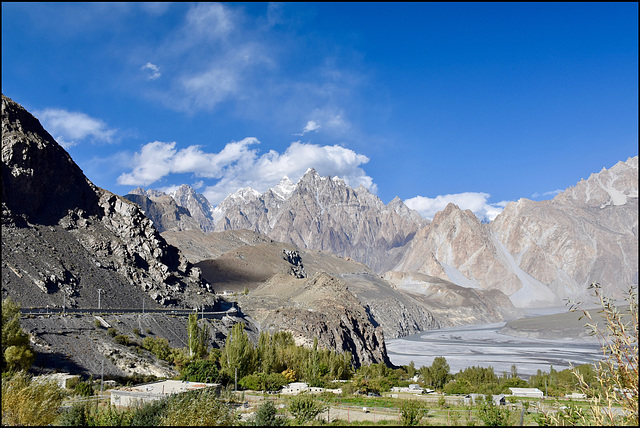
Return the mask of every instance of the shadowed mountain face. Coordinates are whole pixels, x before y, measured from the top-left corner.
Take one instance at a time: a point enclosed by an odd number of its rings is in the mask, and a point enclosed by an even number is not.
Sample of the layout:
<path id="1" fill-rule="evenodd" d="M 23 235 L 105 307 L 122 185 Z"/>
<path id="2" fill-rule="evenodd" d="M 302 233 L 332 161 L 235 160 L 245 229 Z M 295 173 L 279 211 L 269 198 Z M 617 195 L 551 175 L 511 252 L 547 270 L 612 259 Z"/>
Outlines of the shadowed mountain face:
<path id="1" fill-rule="evenodd" d="M 205 293 L 207 285 L 200 279 L 200 272 L 181 256 L 177 249 L 169 245 L 136 205 L 91 183 L 62 147 L 45 131 L 37 120 L 19 105 L 2 95 L 2 298 L 10 295 L 24 306 L 68 306 L 97 307 L 98 288 L 101 292 L 101 307 L 137 307 L 146 296 L 148 305 L 215 303 L 215 295 Z"/>
<path id="2" fill-rule="evenodd" d="M 2 196 L 3 206 L 9 210 L 5 213 L 21 216 L 33 223 L 53 225 L 70 212 L 80 209 L 89 215 L 99 215 L 97 189 L 87 180 L 82 172 L 62 147 L 58 145 L 48 132 L 44 130 L 39 121 L 21 107 L 2 95 Z"/>

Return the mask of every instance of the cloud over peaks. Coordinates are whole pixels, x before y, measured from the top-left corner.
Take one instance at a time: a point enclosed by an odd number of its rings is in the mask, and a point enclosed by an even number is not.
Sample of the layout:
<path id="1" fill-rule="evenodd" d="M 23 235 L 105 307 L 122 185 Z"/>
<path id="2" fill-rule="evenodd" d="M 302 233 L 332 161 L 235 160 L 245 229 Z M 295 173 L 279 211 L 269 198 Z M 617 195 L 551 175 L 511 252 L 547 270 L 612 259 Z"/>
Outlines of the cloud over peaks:
<path id="1" fill-rule="evenodd" d="M 369 161 L 368 157 L 338 145 L 322 146 L 294 141 L 282 154 L 272 150 L 262 154 L 253 146 L 260 143 L 256 138 L 246 138 L 240 141 L 227 143 L 219 153 L 207 153 L 199 146 L 191 146 L 177 150 L 175 142 L 152 142 L 145 145 L 132 157 L 132 171 L 120 175 L 117 184 L 135 186 L 147 186 L 164 179 L 168 180 L 171 174 L 190 174 L 200 179 L 201 185 L 206 188 L 202 192 L 214 206 L 229 194 L 248 186 L 262 192 L 275 185 L 286 175 L 296 182 L 308 168 L 313 167 L 321 175 L 337 176 L 345 180 L 347 184 L 355 188 L 361 185 L 375 193 L 377 189 L 371 177 L 367 176 L 361 166 Z M 167 183 L 162 187 L 168 187 L 172 184 Z"/>
<path id="2" fill-rule="evenodd" d="M 498 203 L 491 204 L 487 202 L 490 195 L 486 193 L 478 192 L 466 192 L 455 194 L 439 195 L 434 198 L 430 198 L 421 196 L 417 196 L 404 201 L 407 206 L 417 211 L 423 217 L 431 220 L 436 213 L 445 209 L 448 203 L 452 202 L 460 208 L 464 210 L 468 209 L 472 211 L 476 217 L 482 221 L 491 221 L 501 212 L 509 201 L 502 201 Z"/>

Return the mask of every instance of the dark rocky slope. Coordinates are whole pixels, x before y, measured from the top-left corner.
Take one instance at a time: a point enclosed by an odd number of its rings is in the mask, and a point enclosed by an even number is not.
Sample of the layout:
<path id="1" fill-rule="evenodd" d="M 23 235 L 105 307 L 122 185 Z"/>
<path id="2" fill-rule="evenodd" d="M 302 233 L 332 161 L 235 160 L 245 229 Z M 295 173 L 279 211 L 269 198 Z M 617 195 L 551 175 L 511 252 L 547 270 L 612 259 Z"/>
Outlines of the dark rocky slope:
<path id="1" fill-rule="evenodd" d="M 215 303 L 215 297 L 206 291 L 207 284 L 201 280 L 200 273 L 176 249 L 168 244 L 136 205 L 119 196 L 93 185 L 69 156 L 31 114 L 3 94 L 2 102 L 2 296 L 10 295 L 24 306 L 66 305 L 97 307 L 98 288 L 103 289 L 102 307 L 135 307 L 144 295 L 159 305 Z"/>

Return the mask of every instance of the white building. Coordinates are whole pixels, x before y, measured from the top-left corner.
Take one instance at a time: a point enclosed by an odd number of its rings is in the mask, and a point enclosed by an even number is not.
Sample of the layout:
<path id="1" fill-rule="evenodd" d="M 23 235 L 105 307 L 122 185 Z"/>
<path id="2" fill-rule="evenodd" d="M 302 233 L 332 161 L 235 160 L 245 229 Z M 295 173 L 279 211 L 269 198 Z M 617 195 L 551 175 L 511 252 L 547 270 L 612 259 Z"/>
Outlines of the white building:
<path id="1" fill-rule="evenodd" d="M 140 385 L 132 387 L 126 387 L 110 390 L 111 396 L 111 404 L 115 406 L 130 406 L 138 402 L 145 402 L 157 400 L 164 398 L 172 394 L 181 393 L 189 391 L 212 387 L 219 388 L 219 384 L 170 380 Z"/>
<path id="2" fill-rule="evenodd" d="M 64 388 L 69 389 L 74 387 L 80 380 L 80 375 L 72 375 L 68 373 L 55 373 L 39 376 L 39 378 L 48 380 L 50 379 L 55 380 L 60 388 Z"/>
<path id="3" fill-rule="evenodd" d="M 281 391 L 282 394 L 289 394 L 296 395 L 303 392 L 309 392 L 310 388 L 307 383 L 303 382 L 292 382 L 283 388 Z"/>
<path id="4" fill-rule="evenodd" d="M 532 398 L 544 398 L 544 393 L 537 388 L 509 388 L 512 394 L 510 395 L 514 396 Z"/>
<path id="5" fill-rule="evenodd" d="M 391 390 L 393 392 L 398 392 L 411 393 L 422 394 L 425 390 L 417 384 L 411 384 L 407 387 L 392 387 Z"/>

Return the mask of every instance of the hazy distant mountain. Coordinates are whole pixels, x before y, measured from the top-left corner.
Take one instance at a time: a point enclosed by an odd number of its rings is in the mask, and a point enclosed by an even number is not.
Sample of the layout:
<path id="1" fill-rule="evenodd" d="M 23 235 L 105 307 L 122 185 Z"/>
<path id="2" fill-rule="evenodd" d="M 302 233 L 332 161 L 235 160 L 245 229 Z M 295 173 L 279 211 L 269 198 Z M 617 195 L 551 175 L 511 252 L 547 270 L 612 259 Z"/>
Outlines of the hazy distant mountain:
<path id="1" fill-rule="evenodd" d="M 450 281 L 465 287 L 502 290 L 519 307 L 564 304 L 564 298 L 584 298 L 589 284 L 599 282 L 610 296 L 620 297 L 623 291 L 638 284 L 638 156 L 591 176 L 550 200 L 537 202 L 525 199 L 509 203 L 493 222 L 483 225 L 468 211 L 463 211 L 451 203 L 444 211 L 437 213 L 432 222 L 417 233 L 403 259 L 393 270 L 404 272 L 418 272 Z"/>
<path id="2" fill-rule="evenodd" d="M 151 220 L 158 231 L 163 232 L 169 230 L 191 230 L 195 229 L 200 230 L 202 226 L 191 214 L 189 210 L 183 206 L 178 205 L 173 197 L 164 193 L 153 190 L 146 190 L 142 188 L 136 188 L 123 197 L 137 204 L 141 209 L 147 218 Z"/>

